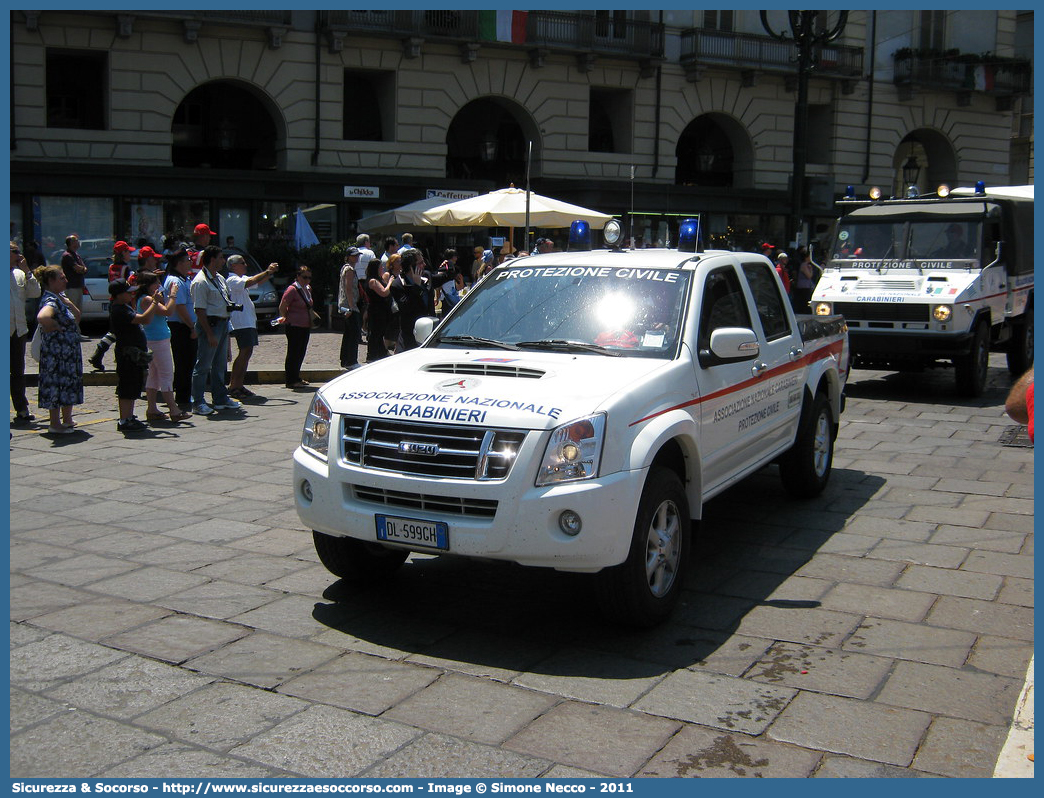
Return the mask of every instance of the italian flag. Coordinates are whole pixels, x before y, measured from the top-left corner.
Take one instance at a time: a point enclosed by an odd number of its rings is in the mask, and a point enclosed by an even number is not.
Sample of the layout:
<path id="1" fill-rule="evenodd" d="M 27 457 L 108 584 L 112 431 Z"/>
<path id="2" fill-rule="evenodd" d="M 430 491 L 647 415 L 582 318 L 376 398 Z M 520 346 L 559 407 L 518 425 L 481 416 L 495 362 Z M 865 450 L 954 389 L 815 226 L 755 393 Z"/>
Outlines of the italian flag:
<path id="1" fill-rule="evenodd" d="M 497 10 L 493 11 L 479 11 L 479 36 L 481 40 L 507 42 L 522 44 L 526 42 L 526 23 L 528 15 L 526 11 Z"/>

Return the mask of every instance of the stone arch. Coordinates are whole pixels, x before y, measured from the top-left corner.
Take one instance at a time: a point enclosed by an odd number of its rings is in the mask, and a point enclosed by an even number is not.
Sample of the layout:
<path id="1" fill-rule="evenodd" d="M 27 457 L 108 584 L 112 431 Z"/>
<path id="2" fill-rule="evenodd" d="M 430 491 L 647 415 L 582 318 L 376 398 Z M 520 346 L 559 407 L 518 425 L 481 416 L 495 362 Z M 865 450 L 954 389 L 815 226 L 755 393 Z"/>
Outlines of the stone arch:
<path id="1" fill-rule="evenodd" d="M 470 100 L 458 110 L 448 126 L 446 140 L 447 150 L 446 177 L 453 179 L 483 179 L 492 181 L 499 189 L 512 183 L 520 187 L 524 184 L 527 143 L 533 141 L 532 161 L 530 167 L 531 177 L 537 174 L 536 164 L 540 162 L 540 136 L 538 127 L 529 113 L 522 105 L 506 97 L 491 95 Z"/>
<path id="2" fill-rule="evenodd" d="M 268 170 L 286 168 L 286 126 L 281 111 L 266 93 L 249 82 L 232 79 L 215 79 L 198 85 L 186 94 L 174 112 L 171 128 L 172 137 L 171 162 L 174 167 L 206 167 L 257 170 Z"/>
<path id="3" fill-rule="evenodd" d="M 696 117 L 679 136 L 676 151 L 677 161 L 674 184 L 711 187 L 753 188 L 754 158 L 754 148 L 751 138 L 741 123 L 730 115 L 718 112 L 710 112 Z"/>
<path id="4" fill-rule="evenodd" d="M 942 132 L 929 128 L 918 128 L 906 135 L 901 141 L 894 152 L 892 162 L 894 179 L 893 196 L 902 196 L 906 188 L 903 184 L 903 168 L 912 156 L 919 167 L 916 183 L 922 193 L 932 193 L 939 185 L 944 183 L 952 187 L 957 185 L 959 173 L 956 151 L 949 139 Z"/>

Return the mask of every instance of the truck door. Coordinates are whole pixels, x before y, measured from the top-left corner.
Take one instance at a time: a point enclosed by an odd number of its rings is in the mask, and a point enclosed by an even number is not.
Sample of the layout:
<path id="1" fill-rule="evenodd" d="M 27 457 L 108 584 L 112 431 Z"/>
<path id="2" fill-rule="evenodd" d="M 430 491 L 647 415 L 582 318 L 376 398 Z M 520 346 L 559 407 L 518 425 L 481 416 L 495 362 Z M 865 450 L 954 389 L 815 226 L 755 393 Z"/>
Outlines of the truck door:
<path id="1" fill-rule="evenodd" d="M 706 274 L 698 312 L 697 355 L 694 365 L 700 398 L 698 418 L 704 473 L 704 496 L 713 495 L 725 484 L 751 466 L 764 451 L 758 440 L 762 428 L 748 420 L 758 410 L 755 395 L 761 382 L 755 374 L 759 356 L 725 359 L 715 357 L 710 349 L 710 337 L 714 330 L 727 327 L 753 329 L 750 313 L 739 273 L 732 263 L 711 268 Z"/>
<path id="2" fill-rule="evenodd" d="M 759 325 L 762 341 L 759 361 L 764 367 L 759 378 L 761 383 L 756 394 L 759 398 L 758 407 L 764 411 L 755 425 L 764 451 L 769 448 L 786 448 L 793 441 L 800 415 L 802 390 L 804 381 L 804 356 L 800 334 L 792 326 L 793 316 L 787 312 L 786 299 L 772 267 L 760 260 L 742 263 L 742 269 L 750 295 L 750 302 L 755 312 L 755 325 Z"/>

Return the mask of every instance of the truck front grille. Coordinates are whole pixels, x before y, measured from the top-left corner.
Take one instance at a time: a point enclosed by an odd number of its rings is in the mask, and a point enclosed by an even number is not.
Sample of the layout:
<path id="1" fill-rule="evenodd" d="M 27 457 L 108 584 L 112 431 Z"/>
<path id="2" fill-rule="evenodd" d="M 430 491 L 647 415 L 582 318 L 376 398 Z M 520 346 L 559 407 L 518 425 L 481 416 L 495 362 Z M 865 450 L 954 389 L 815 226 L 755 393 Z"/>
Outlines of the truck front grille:
<path id="1" fill-rule="evenodd" d="M 834 313 L 843 315 L 847 321 L 926 322 L 930 321 L 930 306 L 925 304 L 884 303 L 865 302 L 840 302 L 834 304 Z"/>
<path id="2" fill-rule="evenodd" d="M 345 461 L 367 468 L 429 477 L 474 480 L 494 480 L 506 478 L 525 438 L 525 431 L 442 425 L 346 416 L 342 418 L 341 455 Z"/>
<path id="3" fill-rule="evenodd" d="M 495 500 L 486 500 L 437 494 L 421 494 L 355 485 L 353 487 L 355 498 L 361 501 L 378 504 L 391 509 L 415 511 L 423 513 L 430 512 L 477 518 L 494 518 L 499 503 Z"/>

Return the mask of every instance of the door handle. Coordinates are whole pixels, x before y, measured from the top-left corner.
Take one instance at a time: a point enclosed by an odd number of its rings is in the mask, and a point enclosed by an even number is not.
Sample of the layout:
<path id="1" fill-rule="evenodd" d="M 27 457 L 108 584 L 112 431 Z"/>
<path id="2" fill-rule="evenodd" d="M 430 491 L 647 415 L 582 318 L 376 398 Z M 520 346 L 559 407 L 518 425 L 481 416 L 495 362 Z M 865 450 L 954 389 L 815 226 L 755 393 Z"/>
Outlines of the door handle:
<path id="1" fill-rule="evenodd" d="M 800 347 L 795 347 L 790 350 L 789 355 L 791 360 L 796 360 L 803 356 L 803 351 Z"/>
<path id="2" fill-rule="evenodd" d="M 754 377 L 758 377 L 762 375 L 768 368 L 768 364 L 762 361 L 758 361 L 751 366 L 751 372 Z"/>

